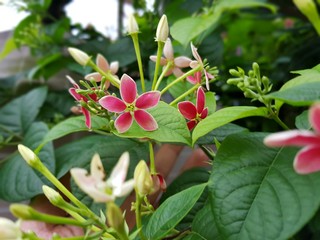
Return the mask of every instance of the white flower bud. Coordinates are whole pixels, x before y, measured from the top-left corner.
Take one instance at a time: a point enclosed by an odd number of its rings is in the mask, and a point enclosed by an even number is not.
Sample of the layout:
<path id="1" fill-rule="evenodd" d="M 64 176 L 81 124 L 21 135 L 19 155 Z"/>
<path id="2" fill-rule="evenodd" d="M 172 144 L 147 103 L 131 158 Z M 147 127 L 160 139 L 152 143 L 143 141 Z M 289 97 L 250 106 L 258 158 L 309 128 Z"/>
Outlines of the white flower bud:
<path id="1" fill-rule="evenodd" d="M 0 217 L 0 239 L 3 240 L 7 239 L 18 240 L 22 239 L 22 233 L 20 230 L 18 225 L 12 221 L 6 218 Z"/>
<path id="2" fill-rule="evenodd" d="M 156 41 L 166 42 L 167 39 L 169 35 L 169 28 L 167 19 L 166 15 L 163 15 L 160 20 L 157 27 L 156 36 Z"/>
<path id="3" fill-rule="evenodd" d="M 129 35 L 131 34 L 138 33 L 139 31 L 138 25 L 133 14 L 131 14 L 130 13 L 129 18 L 127 29 Z"/>
<path id="4" fill-rule="evenodd" d="M 151 193 L 153 190 L 153 181 L 149 170 L 147 165 L 146 165 L 145 161 L 141 160 L 136 167 L 134 172 L 134 176 L 135 188 L 139 195 L 144 196 Z"/>
<path id="5" fill-rule="evenodd" d="M 69 47 L 68 50 L 70 54 L 74 59 L 77 62 L 81 65 L 84 66 L 86 66 L 90 60 L 90 57 L 84 52 L 80 50 L 75 48 Z"/>
<path id="6" fill-rule="evenodd" d="M 21 155 L 28 164 L 29 165 L 33 167 L 38 163 L 39 159 L 33 151 L 27 147 L 21 144 L 18 144 L 18 150 Z"/>

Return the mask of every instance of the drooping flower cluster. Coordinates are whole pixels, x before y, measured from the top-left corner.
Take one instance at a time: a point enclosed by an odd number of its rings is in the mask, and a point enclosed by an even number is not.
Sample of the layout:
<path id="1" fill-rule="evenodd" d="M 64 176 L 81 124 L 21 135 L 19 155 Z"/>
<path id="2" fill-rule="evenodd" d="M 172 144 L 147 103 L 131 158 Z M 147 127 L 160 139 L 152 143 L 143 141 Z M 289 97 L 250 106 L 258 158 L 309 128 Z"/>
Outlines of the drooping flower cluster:
<path id="1" fill-rule="evenodd" d="M 303 147 L 298 153 L 295 157 L 294 162 L 294 168 L 297 173 L 303 174 L 307 174 L 315 172 L 320 171 L 320 103 L 317 103 L 310 108 L 309 113 L 309 120 L 314 131 L 302 130 L 293 130 L 276 133 L 270 135 L 265 138 L 264 142 L 267 146 L 274 147 L 294 146 Z"/>

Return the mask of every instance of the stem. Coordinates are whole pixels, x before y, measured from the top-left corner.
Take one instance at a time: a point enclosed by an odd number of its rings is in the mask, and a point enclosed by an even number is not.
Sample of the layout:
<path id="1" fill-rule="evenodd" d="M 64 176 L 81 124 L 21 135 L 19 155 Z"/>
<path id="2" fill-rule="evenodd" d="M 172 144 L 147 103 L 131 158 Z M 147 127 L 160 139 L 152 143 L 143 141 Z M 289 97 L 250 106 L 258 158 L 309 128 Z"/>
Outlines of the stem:
<path id="1" fill-rule="evenodd" d="M 156 83 L 154 90 L 157 90 L 164 76 L 173 65 L 172 62 L 168 62 L 164 69 L 163 70 L 161 74 Z"/>
<path id="2" fill-rule="evenodd" d="M 195 85 L 183 94 L 181 95 L 170 103 L 169 105 L 173 106 L 174 105 L 182 99 L 189 95 L 189 94 L 193 92 L 200 86 L 201 86 L 201 84 L 197 84 Z"/>
<path id="3" fill-rule="evenodd" d="M 56 216 L 42 213 L 38 212 L 36 212 L 36 216 L 33 219 L 37 221 L 40 221 L 48 223 L 56 224 L 69 225 L 79 226 L 83 227 L 87 225 L 86 223 L 77 221 L 77 220 L 70 218 Z"/>
<path id="4" fill-rule="evenodd" d="M 155 165 L 154 151 L 153 146 L 151 141 L 149 141 L 149 145 L 150 161 L 150 171 L 151 175 L 156 174 L 157 174 L 156 168 Z"/>
<path id="5" fill-rule="evenodd" d="M 152 90 L 156 89 L 155 88 L 156 83 L 158 75 L 162 53 L 164 46 L 164 42 L 158 41 L 158 45 L 157 56 L 155 69 L 154 73 L 154 77 L 152 85 Z"/>
<path id="6" fill-rule="evenodd" d="M 136 190 L 136 204 L 135 202 L 136 208 L 135 207 L 136 224 L 137 228 L 139 231 L 139 235 L 141 240 L 146 240 L 146 238 L 143 233 L 142 231 L 141 214 L 141 207 L 142 201 L 141 201 L 142 199 L 137 192 Z"/>
<path id="7" fill-rule="evenodd" d="M 145 86 L 144 75 L 143 71 L 143 67 L 142 63 L 140 50 L 138 37 L 138 33 L 133 33 L 131 35 L 133 42 L 135 51 L 138 64 L 140 76 L 141 82 L 142 92 L 144 92 L 146 91 Z"/>
<path id="8" fill-rule="evenodd" d="M 285 130 L 290 130 L 290 129 L 278 116 L 274 111 L 272 108 L 270 103 L 267 103 L 266 106 L 268 110 L 271 115 L 272 119 L 273 119 Z"/>
<path id="9" fill-rule="evenodd" d="M 183 80 L 187 77 L 200 70 L 202 67 L 200 64 L 199 66 L 190 70 L 182 75 L 178 78 L 176 79 L 165 87 L 161 92 L 161 96 L 162 95 L 171 87 L 179 82 Z"/>

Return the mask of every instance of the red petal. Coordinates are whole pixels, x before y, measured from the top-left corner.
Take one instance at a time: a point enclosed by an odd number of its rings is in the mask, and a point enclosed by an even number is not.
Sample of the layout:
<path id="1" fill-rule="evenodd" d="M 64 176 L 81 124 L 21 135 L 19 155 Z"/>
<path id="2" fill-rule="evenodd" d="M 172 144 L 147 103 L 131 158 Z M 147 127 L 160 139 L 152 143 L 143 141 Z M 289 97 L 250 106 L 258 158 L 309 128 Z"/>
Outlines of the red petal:
<path id="1" fill-rule="evenodd" d="M 122 114 L 115 120 L 115 126 L 119 133 L 123 133 L 125 132 L 131 127 L 133 120 L 132 116 L 130 112 L 126 112 Z"/>
<path id="2" fill-rule="evenodd" d="M 82 95 L 81 95 L 78 93 L 77 93 L 75 88 L 71 88 L 70 87 L 69 92 L 73 97 L 75 100 L 80 101 L 82 99 Z"/>
<path id="3" fill-rule="evenodd" d="M 85 123 L 88 128 L 91 129 L 91 120 L 90 113 L 86 108 L 82 107 L 81 110 L 82 108 L 82 113 L 84 114 L 85 118 Z"/>
<path id="4" fill-rule="evenodd" d="M 311 124 L 313 128 L 316 132 L 320 133 L 320 103 L 317 103 L 312 106 L 309 111 L 309 119 Z"/>
<path id="5" fill-rule="evenodd" d="M 189 120 L 194 119 L 195 119 L 197 115 L 197 111 L 195 105 L 189 101 L 185 101 L 178 103 L 178 108 L 180 112 L 185 118 Z"/>
<path id="6" fill-rule="evenodd" d="M 98 54 L 96 59 L 96 63 L 97 65 L 102 71 L 107 72 L 109 69 L 109 64 L 105 57 L 100 54 Z"/>
<path id="7" fill-rule="evenodd" d="M 121 96 L 125 103 L 129 103 L 130 104 L 134 102 L 136 98 L 137 93 L 137 89 L 135 81 L 129 76 L 126 74 L 124 74 L 121 79 L 120 86 L 120 92 Z"/>
<path id="8" fill-rule="evenodd" d="M 159 100 L 160 100 L 161 94 L 159 91 L 150 91 L 145 93 L 144 93 L 137 98 L 135 106 L 138 108 L 142 109 L 146 109 L 154 107 L 158 104 Z"/>
<path id="9" fill-rule="evenodd" d="M 114 96 L 108 95 L 109 96 L 102 97 L 99 101 L 100 105 L 104 108 L 111 112 L 121 113 L 122 112 L 126 109 L 126 104 L 120 99 Z"/>
<path id="10" fill-rule="evenodd" d="M 278 133 L 275 133 L 268 136 L 264 139 L 264 144 L 268 146 L 274 147 L 289 146 L 303 146 L 312 144 L 315 145 L 319 145 L 320 143 L 320 136 L 315 135 L 313 132 L 305 130 L 304 131 L 298 130 L 292 130 L 290 131 L 286 131 Z"/>
<path id="11" fill-rule="evenodd" d="M 201 119 L 203 119 L 207 117 L 208 113 L 208 108 L 205 108 L 202 112 L 200 116 Z"/>
<path id="12" fill-rule="evenodd" d="M 150 114 L 144 110 L 138 110 L 134 111 L 134 117 L 136 121 L 140 127 L 147 131 L 153 131 L 157 129 L 158 128 L 158 124 L 157 123 L 151 114 Z"/>
<path id="13" fill-rule="evenodd" d="M 201 114 L 204 108 L 205 104 L 205 94 L 201 86 L 200 86 L 197 91 L 197 98 L 196 102 L 197 108 L 197 113 L 200 114 Z"/>
<path id="14" fill-rule="evenodd" d="M 297 173 L 303 174 L 307 174 L 315 172 L 320 171 L 320 145 L 316 145 L 318 146 L 310 146 L 306 147 L 299 151 L 294 160 L 294 167 Z"/>
<path id="15" fill-rule="evenodd" d="M 187 125 L 189 130 L 191 131 L 197 124 L 195 120 L 192 120 L 188 122 Z"/>

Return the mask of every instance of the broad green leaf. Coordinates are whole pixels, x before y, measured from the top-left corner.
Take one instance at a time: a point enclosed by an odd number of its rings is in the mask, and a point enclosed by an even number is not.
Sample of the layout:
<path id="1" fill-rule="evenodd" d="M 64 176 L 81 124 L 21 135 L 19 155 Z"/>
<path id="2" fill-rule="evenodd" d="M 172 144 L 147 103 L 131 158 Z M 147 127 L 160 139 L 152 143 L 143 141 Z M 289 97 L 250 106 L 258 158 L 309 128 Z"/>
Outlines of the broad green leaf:
<path id="1" fill-rule="evenodd" d="M 282 90 L 266 95 L 267 98 L 275 99 L 281 102 L 281 103 L 285 103 L 289 104 L 293 106 L 304 106 L 309 105 L 316 101 L 320 101 L 320 81 L 316 82 L 311 82 L 303 84 L 301 84 Z M 319 76 L 320 78 L 320 73 Z M 280 106 L 279 104 L 278 107 Z"/>
<path id="2" fill-rule="evenodd" d="M 295 125 L 298 129 L 302 129 L 307 130 L 311 129 L 311 124 L 310 124 L 308 115 L 308 111 L 306 110 L 296 117 L 295 121 Z"/>
<path id="3" fill-rule="evenodd" d="M 225 1 L 220 1 L 216 4 L 215 9 L 215 11 L 227 11 L 237 9 L 246 8 L 250 8 L 261 7 L 266 8 L 273 12 L 276 12 L 277 8 L 275 5 L 271 4 L 265 3 L 265 1 L 257 0 L 223 0 Z"/>
<path id="4" fill-rule="evenodd" d="M 56 150 L 56 176 L 61 177 L 67 173 L 71 168 L 76 167 L 88 167 L 94 154 L 97 153 L 99 154 L 102 160 L 106 170 L 108 174 L 108 172 L 117 161 L 123 152 L 128 151 L 130 155 L 130 172 L 132 172 L 134 168 L 136 163 L 141 159 L 148 160 L 148 145 L 144 142 L 135 141 L 133 140 L 120 138 L 112 135 L 108 136 L 94 135 L 92 136 L 85 137 L 75 141 L 73 141 L 64 145 Z"/>
<path id="5" fill-rule="evenodd" d="M 3 47 L 1 52 L 0 53 L 0 61 L 2 60 L 13 51 L 14 51 L 17 47 L 13 38 L 9 38 L 5 43 L 4 47 Z"/>
<path id="6" fill-rule="evenodd" d="M 113 132 L 115 135 L 126 138 L 149 138 L 160 142 L 177 143 L 182 143 L 190 145 L 190 133 L 187 127 L 186 122 L 182 115 L 178 111 L 177 109 L 161 101 L 157 106 L 147 111 L 154 117 L 158 124 L 158 129 L 154 131 L 145 131 L 134 121 L 131 127 L 126 133 L 120 134 L 114 128 Z"/>
<path id="7" fill-rule="evenodd" d="M 201 137 L 207 134 L 213 130 L 226 124 L 241 118 L 256 116 L 267 117 L 268 113 L 267 109 L 264 107 L 256 108 L 258 107 L 240 106 L 234 106 L 232 107 L 227 107 L 217 111 L 206 118 L 200 122 L 199 123 L 195 128 L 193 132 L 192 137 L 193 144 Z"/>
<path id="8" fill-rule="evenodd" d="M 0 120 L 1 132 L 3 135 L 7 135 L 7 133 L 13 133 L 18 135 L 22 135 L 26 132 L 37 116 L 40 108 L 43 104 L 45 100 L 47 93 L 47 87 L 41 87 L 32 90 L 24 95 L 21 96 L 13 100 L 0 109 L 0 116 L 1 116 Z"/>
<path id="9" fill-rule="evenodd" d="M 41 193 L 42 193 L 42 185 L 45 184 L 50 185 L 47 179 L 38 172 L 30 167 L 20 155 L 17 150 L 10 158 L 0 165 L 0 198 L 9 201 L 18 201 L 27 200 Z M 41 141 L 43 137 L 48 131 L 47 127 L 44 123 L 40 122 L 34 122 L 30 127 L 26 133 L 25 137 L 22 144 L 32 149 L 35 149 Z M 54 173 L 55 171 L 55 161 L 53 148 L 53 144 L 48 144 L 39 152 L 39 157 L 43 163 L 47 166 L 50 171 Z"/>
<path id="10" fill-rule="evenodd" d="M 89 131 L 86 125 L 85 126 L 85 121 L 84 116 L 78 116 L 76 117 L 72 117 L 65 120 L 59 123 L 52 128 L 45 136 L 43 140 L 42 144 L 46 144 L 48 142 L 62 137 L 67 135 L 71 133 L 85 131 Z M 92 129 L 100 129 L 108 125 L 108 120 L 97 116 L 92 116 L 91 119 L 92 125 Z"/>
<path id="11" fill-rule="evenodd" d="M 211 176 L 209 182 L 209 191 L 211 207 L 211 213 L 216 222 L 219 233 L 223 239 L 252 240 L 257 240 L 261 239 L 268 240 L 289 239 L 309 221 L 318 209 L 320 204 L 320 192 L 317 190 L 320 183 L 320 173 L 305 175 L 296 174 L 293 168 L 293 160 L 297 152 L 297 148 L 268 148 L 263 144 L 263 140 L 266 134 L 260 133 L 243 133 L 229 136 L 224 141 L 219 149 L 214 162 Z"/>
<path id="12" fill-rule="evenodd" d="M 150 239 L 156 240 L 161 239 L 169 233 L 187 214 L 192 208 L 199 198 L 206 187 L 206 183 L 194 186 L 180 192 L 169 198 L 164 202 L 160 206 L 153 214 L 150 219 L 146 228 L 146 236 Z"/>

